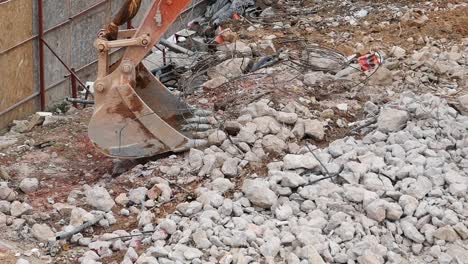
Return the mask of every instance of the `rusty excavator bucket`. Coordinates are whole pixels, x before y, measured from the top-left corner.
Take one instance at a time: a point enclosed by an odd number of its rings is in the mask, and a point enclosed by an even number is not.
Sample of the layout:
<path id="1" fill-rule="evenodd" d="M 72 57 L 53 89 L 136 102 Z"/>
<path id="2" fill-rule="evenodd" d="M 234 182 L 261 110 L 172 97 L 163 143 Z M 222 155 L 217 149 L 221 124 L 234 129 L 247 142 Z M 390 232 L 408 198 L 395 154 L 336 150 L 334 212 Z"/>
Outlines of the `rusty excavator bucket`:
<path id="1" fill-rule="evenodd" d="M 193 119 L 194 111 L 178 98 L 171 94 L 169 90 L 145 68 L 141 62 L 150 51 L 153 46 L 158 43 L 163 34 L 190 2 L 190 0 L 155 0 L 138 29 L 119 31 L 118 27 L 135 16 L 141 4 L 141 0 L 127 0 L 111 24 L 101 32 L 95 44 L 99 52 L 97 79 L 94 84 L 95 92 L 95 109 L 89 125 L 88 132 L 89 137 L 96 147 L 105 154 L 112 157 L 125 158 L 135 158 L 148 157 L 170 151 L 181 151 L 189 148 L 201 142 L 192 139 L 188 132 L 182 132 L 187 120 Z M 113 48 L 124 48 L 124 54 L 117 64 L 109 66 L 109 51 Z"/>

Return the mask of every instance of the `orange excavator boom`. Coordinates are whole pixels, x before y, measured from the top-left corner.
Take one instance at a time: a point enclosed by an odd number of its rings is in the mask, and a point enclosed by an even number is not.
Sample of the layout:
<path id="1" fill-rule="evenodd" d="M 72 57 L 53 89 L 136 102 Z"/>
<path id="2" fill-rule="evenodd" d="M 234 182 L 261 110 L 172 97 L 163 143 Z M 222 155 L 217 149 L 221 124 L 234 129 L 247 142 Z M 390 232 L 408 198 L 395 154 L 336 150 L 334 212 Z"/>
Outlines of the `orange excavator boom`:
<path id="1" fill-rule="evenodd" d="M 88 132 L 89 137 L 96 147 L 108 156 L 123 158 L 136 158 L 147 157 L 170 151 L 181 151 L 205 142 L 191 139 L 191 135 L 182 130 L 187 120 L 193 120 L 194 110 L 172 94 L 168 89 L 145 68 L 141 62 L 145 57 L 158 42 L 170 26 L 191 2 L 190 0 L 154 0 L 147 12 L 141 24 L 137 29 L 119 31 L 118 27 L 134 17 L 140 8 L 141 0 L 127 0 L 114 19 L 101 33 L 95 43 L 98 53 L 98 63 L 97 78 L 94 84 L 95 109 L 89 125 Z M 122 58 L 114 65 L 110 65 L 109 51 L 114 48 L 125 48 Z"/>

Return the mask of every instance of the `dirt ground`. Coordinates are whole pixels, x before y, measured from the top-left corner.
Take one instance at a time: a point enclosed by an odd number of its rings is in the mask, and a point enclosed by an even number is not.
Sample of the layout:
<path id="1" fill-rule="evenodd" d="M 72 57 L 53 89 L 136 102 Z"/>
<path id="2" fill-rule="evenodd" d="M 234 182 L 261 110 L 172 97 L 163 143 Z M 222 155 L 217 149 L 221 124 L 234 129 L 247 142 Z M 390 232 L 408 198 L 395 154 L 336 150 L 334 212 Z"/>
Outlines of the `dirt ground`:
<path id="1" fill-rule="evenodd" d="M 22 179 L 28 177 L 39 178 L 42 187 L 36 192 L 29 194 L 21 194 L 21 199 L 31 204 L 36 213 L 52 212 L 54 204 L 67 202 L 67 197 L 78 186 L 86 184 L 91 185 L 99 181 L 106 181 L 111 184 L 114 193 L 119 193 L 146 184 L 137 179 L 133 181 L 113 176 L 113 163 L 111 159 L 98 152 L 87 137 L 87 124 L 92 114 L 92 107 L 68 115 L 68 120 L 48 127 L 37 127 L 31 132 L 23 134 L 18 143 L 6 150 L 0 157 L 0 164 L 8 168 L 14 183 L 18 183 Z M 315 43 L 338 50 L 346 55 L 351 55 L 357 43 L 361 43 L 365 51 L 384 49 L 397 45 L 411 52 L 422 47 L 425 43 L 418 43 L 417 39 L 428 37 L 448 42 L 456 42 L 468 36 L 468 7 L 453 9 L 446 9 L 447 5 L 461 3 L 461 0 L 441 1 L 431 1 L 431 8 L 425 8 L 425 13 L 429 19 L 427 23 L 419 25 L 410 22 L 400 23 L 381 24 L 382 21 L 393 21 L 389 14 L 378 11 L 379 7 L 386 4 L 421 6 L 426 6 L 427 1 L 357 1 L 356 5 L 372 5 L 376 10 L 364 19 L 368 26 L 340 26 L 330 29 L 317 23 L 313 32 L 299 27 L 278 31 L 269 26 L 275 19 L 268 21 L 264 28 L 253 32 L 247 32 L 248 22 L 230 22 L 227 26 L 231 27 L 244 42 L 254 41 L 268 35 L 276 35 L 274 42 L 277 49 L 301 50 L 307 43 Z M 217 110 L 217 115 L 226 119 L 237 114 L 240 108 L 259 98 L 267 98 L 279 105 L 303 97 L 309 98 L 314 97 L 317 103 L 312 106 L 312 110 L 322 111 L 337 103 L 361 104 L 369 100 L 369 91 L 362 89 L 356 92 L 352 83 L 331 84 L 312 90 L 295 90 L 273 80 L 269 77 L 247 76 L 217 89 L 189 96 L 186 100 L 201 107 Z M 15 263 L 15 252 L 28 250 L 39 246 L 33 241 L 27 241 L 6 230 L 0 237 L 0 263 Z M 201 181 L 174 188 L 176 192 L 175 199 L 154 210 L 160 218 L 173 211 L 177 203 L 193 198 L 193 190 L 201 184 Z M 116 205 L 114 214 L 117 218 L 117 224 L 107 229 L 96 228 L 95 232 L 107 232 L 119 229 L 131 230 L 136 227 L 137 220 L 133 217 L 122 218 L 118 212 L 122 209 Z M 348 15 L 349 11 L 339 6 L 339 1 L 332 1 L 309 15 L 324 18 L 338 14 L 342 16 Z M 362 118 L 362 108 L 352 108 L 345 114 L 333 107 L 334 113 L 333 121 L 340 118 L 348 122 L 353 122 Z M 80 248 L 70 244 L 71 249 L 63 252 L 53 263 L 77 263 L 77 256 Z M 326 140 L 316 143 L 320 146 L 324 146 L 335 139 L 343 137 L 349 133 L 349 128 L 330 127 Z M 59 229 L 62 216 L 57 213 L 51 213 L 50 218 L 44 221 Z M 279 16 L 276 20 L 290 21 L 293 26 L 302 22 L 291 14 L 286 14 L 287 18 Z M 116 253 L 112 258 L 105 259 L 103 263 L 115 263 L 124 257 Z M 306 7 L 314 8 L 313 4 L 305 1 Z M 168 157 L 157 160 L 162 165 Z M 33 263 L 42 263 L 37 259 L 32 257 Z M 207 99 L 207 102 L 200 103 L 200 99 Z M 257 171 L 265 168 L 250 168 Z M 390 100 L 384 96 L 381 101 Z M 378 95 L 382 91 L 372 91 Z"/>

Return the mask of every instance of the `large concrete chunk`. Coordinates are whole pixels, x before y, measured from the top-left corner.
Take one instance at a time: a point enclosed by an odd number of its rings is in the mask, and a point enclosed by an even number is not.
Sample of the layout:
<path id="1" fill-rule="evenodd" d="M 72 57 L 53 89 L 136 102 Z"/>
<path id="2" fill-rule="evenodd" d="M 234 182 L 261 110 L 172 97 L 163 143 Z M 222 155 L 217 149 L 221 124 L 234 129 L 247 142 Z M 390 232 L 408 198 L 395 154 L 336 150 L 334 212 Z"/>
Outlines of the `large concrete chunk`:
<path id="1" fill-rule="evenodd" d="M 241 76 L 248 67 L 251 61 L 251 59 L 247 58 L 233 58 L 235 59 L 230 59 L 223 62 L 212 68 L 208 71 L 208 76 L 212 79 L 219 77 L 224 77 L 228 79 L 233 78 L 235 78 Z"/>
<path id="2" fill-rule="evenodd" d="M 315 169 L 320 166 L 320 164 L 317 160 L 311 153 L 306 153 L 308 154 L 301 155 L 287 154 L 283 159 L 284 164 L 284 168 L 288 170 L 302 168 L 311 169 Z"/>
<path id="3" fill-rule="evenodd" d="M 259 207 L 265 208 L 269 208 L 274 205 L 277 201 L 277 197 L 275 193 L 269 188 L 267 183 L 260 179 L 256 179 L 252 180 L 248 179 L 243 183 L 242 190 L 245 194 L 247 198 L 251 202 L 255 205 Z"/>
<path id="4" fill-rule="evenodd" d="M 380 114 L 377 121 L 378 130 L 385 133 L 394 132 L 396 132 L 404 128 L 409 118 L 409 116 L 407 112 L 402 110 L 392 109 L 384 109 Z"/>
<path id="5" fill-rule="evenodd" d="M 86 200 L 88 204 L 92 206 L 96 209 L 98 210 L 107 212 L 111 210 L 115 203 L 114 201 L 105 188 L 97 186 L 94 186 L 94 187 L 86 191 Z"/>

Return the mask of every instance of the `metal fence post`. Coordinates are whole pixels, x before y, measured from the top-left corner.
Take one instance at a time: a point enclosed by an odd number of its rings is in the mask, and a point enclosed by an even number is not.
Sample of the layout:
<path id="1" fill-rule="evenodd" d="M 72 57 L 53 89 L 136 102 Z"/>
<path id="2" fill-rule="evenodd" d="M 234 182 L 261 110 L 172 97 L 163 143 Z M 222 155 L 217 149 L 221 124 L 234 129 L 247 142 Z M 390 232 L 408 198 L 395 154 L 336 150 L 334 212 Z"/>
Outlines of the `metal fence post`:
<path id="1" fill-rule="evenodd" d="M 77 97 L 77 83 L 75 75 L 76 74 L 75 69 L 73 68 L 71 68 L 71 70 L 74 74 L 70 74 L 71 83 L 72 93 L 72 98 L 76 99 Z M 76 102 L 73 102 L 73 105 L 76 109 L 78 105 Z"/>

